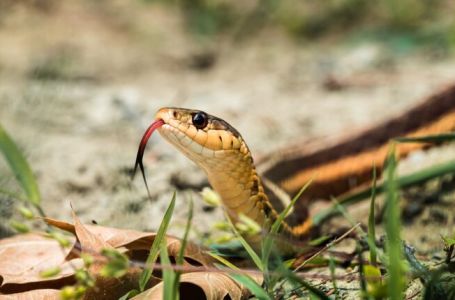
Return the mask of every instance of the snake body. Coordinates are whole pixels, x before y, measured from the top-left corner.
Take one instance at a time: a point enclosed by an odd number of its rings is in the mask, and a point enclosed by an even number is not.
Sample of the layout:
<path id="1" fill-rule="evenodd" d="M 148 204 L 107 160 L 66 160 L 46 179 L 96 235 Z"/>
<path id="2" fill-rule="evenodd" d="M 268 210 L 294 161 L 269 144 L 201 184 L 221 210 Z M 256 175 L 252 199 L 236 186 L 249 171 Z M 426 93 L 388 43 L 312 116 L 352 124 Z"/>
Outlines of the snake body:
<path id="1" fill-rule="evenodd" d="M 250 150 L 239 132 L 225 121 L 202 111 L 181 108 L 167 107 L 159 110 L 156 114 L 156 120 L 145 133 L 139 149 L 136 164 L 142 166 L 142 157 L 146 142 L 156 127 L 164 138 L 204 170 L 213 189 L 220 195 L 224 207 L 229 217 L 234 222 L 238 222 L 241 213 L 265 227 L 278 217 L 278 213 L 267 196 L 261 179 L 256 169 Z M 344 180 L 350 181 L 355 176 L 356 185 L 369 182 L 374 160 L 379 171 L 387 153 L 387 146 L 389 139 L 395 137 L 393 130 L 400 129 L 399 136 L 429 135 L 455 130 L 455 85 L 404 114 L 401 118 L 405 122 L 399 123 L 399 117 L 383 125 L 359 135 L 359 141 L 368 138 L 378 141 L 378 145 L 355 151 L 355 147 L 348 155 L 343 155 L 344 144 L 351 143 L 355 145 L 356 138 L 333 145 L 335 159 L 331 158 L 329 150 L 306 154 L 309 158 L 303 161 L 298 155 L 293 164 L 293 158 L 272 167 L 269 172 L 275 168 L 276 172 L 272 173 L 272 179 L 286 179 L 282 185 L 284 189 L 293 192 L 308 181 L 310 174 L 318 170 L 318 176 L 309 192 L 310 197 L 319 197 L 323 195 L 337 195 L 350 189 L 348 184 Z M 281 230 L 292 238 L 300 238 L 307 235 L 312 224 L 309 217 L 304 219 L 294 227 L 283 221 Z M 397 147 L 398 157 L 403 157 L 415 149 L 429 148 L 430 144 L 404 144 Z M 375 131 L 379 130 L 393 131 L 382 136 Z M 305 163 L 316 164 L 315 167 L 305 167 Z M 260 240 L 257 236 L 252 238 L 253 242 Z M 336 189 L 332 194 L 331 187 Z M 323 158 L 328 162 L 319 161 Z M 360 145 L 366 145 L 363 141 Z"/>

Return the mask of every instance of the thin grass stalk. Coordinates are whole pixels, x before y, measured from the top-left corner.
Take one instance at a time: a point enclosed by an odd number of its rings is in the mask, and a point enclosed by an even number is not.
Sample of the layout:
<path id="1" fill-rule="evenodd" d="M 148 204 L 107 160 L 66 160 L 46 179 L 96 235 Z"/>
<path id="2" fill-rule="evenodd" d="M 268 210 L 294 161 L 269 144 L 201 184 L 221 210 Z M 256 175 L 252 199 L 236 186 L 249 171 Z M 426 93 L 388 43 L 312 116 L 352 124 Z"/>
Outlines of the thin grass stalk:
<path id="1" fill-rule="evenodd" d="M 369 214 L 368 221 L 368 241 L 370 256 L 370 261 L 372 265 L 376 266 L 377 264 L 377 256 L 376 241 L 375 218 L 375 209 L 376 187 L 377 179 L 376 172 L 376 168 L 374 165 L 373 172 L 373 180 L 371 198 Z"/>
<path id="2" fill-rule="evenodd" d="M 403 249 L 400 235 L 401 231 L 401 224 L 399 203 L 398 190 L 398 186 L 396 178 L 396 157 L 394 144 L 392 144 L 387 161 L 386 170 L 387 181 L 386 192 L 386 212 L 385 227 L 387 239 L 387 249 L 388 263 L 387 267 L 388 271 L 388 283 L 387 281 L 388 294 L 391 300 L 398 300 L 403 298 L 404 285 L 403 258 Z"/>

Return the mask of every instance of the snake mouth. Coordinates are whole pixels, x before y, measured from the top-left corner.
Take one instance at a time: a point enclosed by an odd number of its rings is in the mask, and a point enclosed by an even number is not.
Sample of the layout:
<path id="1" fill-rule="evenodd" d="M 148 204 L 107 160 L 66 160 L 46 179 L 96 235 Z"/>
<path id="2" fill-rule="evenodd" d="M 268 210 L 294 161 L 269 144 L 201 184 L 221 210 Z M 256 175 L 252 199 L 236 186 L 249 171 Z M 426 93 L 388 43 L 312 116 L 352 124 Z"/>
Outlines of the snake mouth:
<path id="1" fill-rule="evenodd" d="M 132 177 L 134 180 L 134 177 L 137 171 L 137 169 L 138 165 L 141 171 L 144 182 L 146 186 L 149 197 L 150 197 L 150 194 L 147 183 L 145 173 L 143 162 L 143 157 L 146 146 L 149 139 L 155 130 L 159 128 L 165 124 L 164 120 L 162 119 L 157 119 L 151 124 L 145 132 L 141 140 L 139 145 Z"/>

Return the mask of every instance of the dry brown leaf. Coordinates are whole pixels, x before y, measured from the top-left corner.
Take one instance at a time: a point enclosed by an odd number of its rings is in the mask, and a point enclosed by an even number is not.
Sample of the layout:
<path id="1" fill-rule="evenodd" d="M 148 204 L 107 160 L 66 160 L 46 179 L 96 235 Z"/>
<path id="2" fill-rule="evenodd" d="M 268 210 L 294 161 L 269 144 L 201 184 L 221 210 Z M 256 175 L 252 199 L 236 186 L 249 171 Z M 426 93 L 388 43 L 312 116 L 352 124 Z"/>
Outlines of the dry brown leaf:
<path id="1" fill-rule="evenodd" d="M 234 300 L 243 299 L 248 299 L 252 294 L 244 287 L 231 278 L 228 273 L 222 272 L 194 272 L 183 274 L 181 277 L 179 290 L 181 299 L 196 299 L 219 300 L 226 299 L 227 296 Z M 164 284 L 161 282 L 152 288 L 131 299 L 137 300 L 154 299 L 163 299 Z M 262 284 L 262 276 L 258 276 L 257 274 L 249 274 L 258 284 Z"/>
<path id="2" fill-rule="evenodd" d="M 36 297 L 40 299 L 52 291 L 46 289 L 59 289 L 66 285 L 75 284 L 74 273 L 75 269 L 84 267 L 78 251 L 71 252 L 71 248 L 62 248 L 56 240 L 44 237 L 41 233 L 20 235 L 0 241 L 0 293 L 22 297 Z M 68 239 L 73 243 L 73 249 L 80 247 L 82 252 L 86 252 L 94 256 L 105 248 L 119 248 L 126 249 L 131 257 L 136 262 L 144 261 L 157 234 L 143 232 L 82 224 L 73 212 L 74 225 L 66 222 L 45 218 L 48 224 L 74 234 L 77 237 Z M 104 278 L 96 276 L 103 261 L 96 261 L 90 270 L 96 277 L 96 288 L 88 291 L 88 295 L 105 298 L 120 297 L 125 291 L 137 287 L 138 279 L 141 270 L 137 267 L 132 267 L 125 276 L 119 279 L 111 278 Z M 185 265 L 193 265 L 213 266 L 213 259 L 194 243 L 188 243 L 184 253 L 185 259 Z M 178 238 L 166 236 L 169 255 L 176 257 L 182 244 Z M 58 266 L 61 270 L 55 277 L 49 278 L 40 277 L 40 272 L 49 270 Z M 151 284 L 159 283 L 160 279 L 152 277 Z"/>
<path id="3" fill-rule="evenodd" d="M 132 230 L 107 227 L 95 225 L 84 225 L 84 227 L 114 248 L 124 247 L 131 252 L 143 250 L 149 252 L 157 233 L 143 232 Z M 194 265 L 213 266 L 213 258 L 205 253 L 202 248 L 193 243 L 188 242 L 185 249 L 184 256 L 186 259 L 187 265 Z M 181 242 L 178 238 L 166 235 L 168 252 L 170 256 L 176 257 L 180 249 Z M 44 218 L 47 224 L 72 233 L 76 234 L 75 226 L 69 223 L 49 218 Z"/>
<path id="4" fill-rule="evenodd" d="M 51 281 L 55 279 L 72 275 L 72 270 L 65 260 L 66 256 L 70 250 L 61 247 L 58 242 L 53 239 L 49 238 L 37 233 L 28 233 L 30 234 L 17 235 L 13 237 L 0 240 L 0 273 L 1 287 L 8 284 L 18 284 L 36 282 Z M 57 266 L 60 266 L 62 270 L 58 276 L 50 278 L 44 278 L 40 276 L 40 272 L 48 270 Z"/>
<path id="5" fill-rule="evenodd" d="M 73 210 L 72 211 L 72 215 L 74 222 L 74 229 L 76 237 L 80 244 L 81 252 L 89 254 L 93 256 L 99 256 L 102 250 L 108 248 L 112 249 L 113 247 L 106 242 L 101 235 L 95 233 L 90 230 L 82 223 Z M 90 273 L 95 275 L 99 273 L 105 262 L 95 258 L 95 261 L 89 268 Z"/>
<path id="6" fill-rule="evenodd" d="M 103 237 L 87 228 L 84 224 L 82 224 L 80 220 L 77 216 L 73 210 L 72 215 L 74 222 L 74 226 L 75 234 L 81 245 L 82 252 L 88 251 L 91 253 L 96 252 L 94 253 L 99 253 L 105 248 L 112 248 L 112 246 L 107 243 Z"/>
<path id="7" fill-rule="evenodd" d="M 137 268 L 133 268 L 124 276 L 120 278 L 111 278 L 97 277 L 95 284 L 96 288 L 90 289 L 86 292 L 83 299 L 85 300 L 98 299 L 118 299 L 127 293 L 131 290 L 135 289 L 139 289 L 138 284 L 140 276 L 142 271 Z M 162 281 L 159 278 L 152 276 L 148 283 L 147 287 L 152 287 Z"/>

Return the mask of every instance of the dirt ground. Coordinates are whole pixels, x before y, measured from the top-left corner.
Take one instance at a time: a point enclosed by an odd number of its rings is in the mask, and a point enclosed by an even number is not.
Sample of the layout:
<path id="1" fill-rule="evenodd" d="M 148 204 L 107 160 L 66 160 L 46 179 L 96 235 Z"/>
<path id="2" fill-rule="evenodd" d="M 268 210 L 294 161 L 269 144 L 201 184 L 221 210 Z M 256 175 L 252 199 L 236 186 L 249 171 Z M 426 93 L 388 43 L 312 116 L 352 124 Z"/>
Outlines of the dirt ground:
<path id="1" fill-rule="evenodd" d="M 104 11 L 85 2 L 65 2 L 44 10 L 19 5 L 13 6 L 0 18 L 0 122 L 24 150 L 37 176 L 43 198 L 43 208 L 53 218 L 70 219 L 70 202 L 82 220 L 110 226 L 143 230 L 156 230 L 175 188 L 175 182 L 196 186 L 204 182 L 204 174 L 195 166 L 157 135 L 150 140 L 145 160 L 153 202 L 147 199 L 145 188 L 139 176 L 132 182 L 129 175 L 134 163 L 138 142 L 157 109 L 163 106 L 175 106 L 201 109 L 225 119 L 240 131 L 256 158 L 292 143 L 332 136 L 383 120 L 410 107 L 431 93 L 455 81 L 455 59 L 450 56 L 440 56 L 418 50 L 398 53 L 377 41 L 354 41 L 347 36 L 314 42 L 296 42 L 275 30 L 264 30 L 250 40 L 234 44 L 228 37 L 201 41 L 190 38 L 180 20 L 159 5 L 122 13 L 122 3 Z M 404 237 L 412 243 L 425 241 L 422 254 L 441 248 L 440 235 L 452 233 L 455 203 L 438 203 L 425 209 L 417 220 L 405 225 Z M 201 233 L 211 232 L 210 224 L 222 218 L 221 210 L 207 210 L 198 192 L 192 189 L 178 190 L 178 199 L 170 232 L 181 233 L 190 197 L 195 200 L 195 228 Z M 420 153 L 412 156 L 399 166 L 402 174 L 455 158 L 455 146 L 446 146 L 426 154 Z M 3 227 L 14 212 L 14 201 L 1 195 L 0 205 Z M 0 183 L 16 190 L 13 178 L 2 160 L 0 167 Z M 359 205 L 358 212 L 367 209 L 367 203 Z"/>

